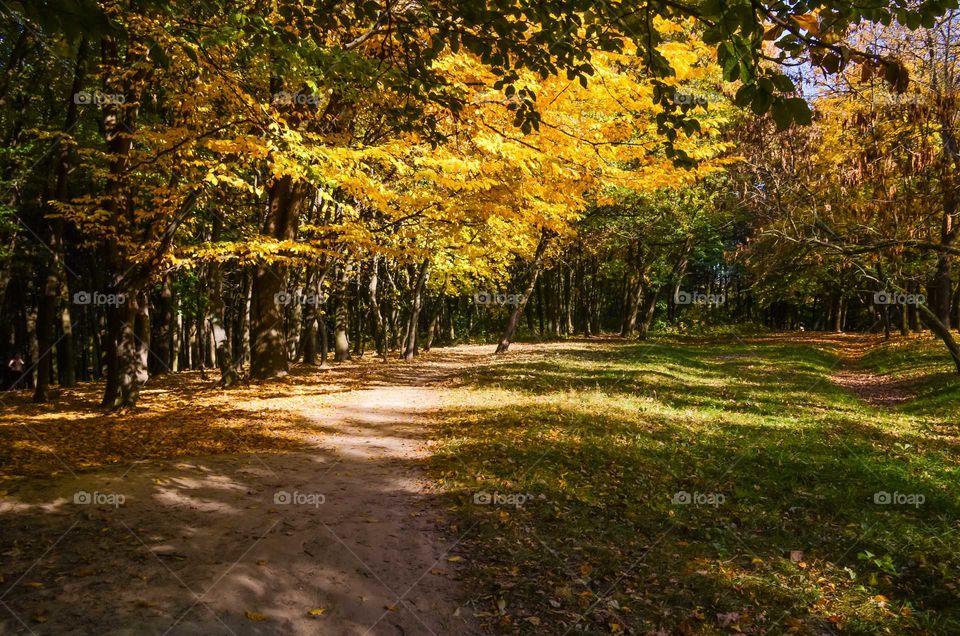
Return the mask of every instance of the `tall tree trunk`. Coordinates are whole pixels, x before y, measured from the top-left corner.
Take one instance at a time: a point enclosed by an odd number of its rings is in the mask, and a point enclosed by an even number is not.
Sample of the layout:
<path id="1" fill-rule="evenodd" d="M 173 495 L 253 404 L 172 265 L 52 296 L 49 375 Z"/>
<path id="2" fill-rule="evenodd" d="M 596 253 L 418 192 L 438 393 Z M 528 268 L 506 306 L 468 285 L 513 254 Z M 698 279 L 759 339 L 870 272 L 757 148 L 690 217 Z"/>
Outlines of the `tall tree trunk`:
<path id="1" fill-rule="evenodd" d="M 538 278 L 535 288 L 537 304 L 537 311 L 538 333 L 542 339 L 545 335 L 545 310 L 544 305 L 543 282 L 540 278 Z"/>
<path id="2" fill-rule="evenodd" d="M 574 292 L 573 275 L 573 267 L 567 266 L 563 278 L 558 280 L 558 297 L 563 296 L 563 315 L 562 334 L 568 336 L 574 334 L 573 303 Z M 560 335 L 559 332 L 554 335 Z"/>
<path id="3" fill-rule="evenodd" d="M 284 290 L 286 266 L 263 262 L 257 265 L 254 273 L 253 282 L 251 310 L 251 376 L 258 379 L 265 379 L 284 376 L 288 373 L 287 345 L 284 332 L 282 307 L 276 300 Z M 290 176 L 283 176 L 276 180 L 269 189 L 267 218 L 261 235 L 278 240 L 291 240 L 295 237 L 298 218 L 308 190 L 307 184 Z"/>
<path id="4" fill-rule="evenodd" d="M 307 268 L 303 314 L 303 325 L 301 335 L 301 350 L 304 364 L 312 365 L 316 364 L 317 335 L 316 326 L 317 322 L 316 317 L 318 306 L 316 302 L 319 298 L 317 290 L 317 270 L 313 265 Z"/>
<path id="5" fill-rule="evenodd" d="M 448 322 L 447 327 L 447 335 L 448 343 L 452 345 L 455 343 L 457 338 L 455 321 L 456 307 L 456 299 L 449 299 L 447 303 L 447 318 Z"/>
<path id="6" fill-rule="evenodd" d="M 639 325 L 638 336 L 639 340 L 647 340 L 649 332 L 654 316 L 659 290 L 652 286 L 649 281 L 645 281 L 643 287 L 643 303 Z"/>
<path id="7" fill-rule="evenodd" d="M 420 266 L 414 286 L 412 291 L 411 308 L 405 340 L 406 344 L 402 359 L 409 361 L 413 359 L 417 354 L 417 340 L 420 314 L 423 302 L 423 298 L 424 290 L 429 273 L 429 260 L 425 260 Z"/>
<path id="8" fill-rule="evenodd" d="M 427 330 L 423 350 L 429 352 L 433 344 L 434 339 L 439 327 L 442 310 L 442 303 L 440 297 L 429 303 L 429 308 L 427 321 Z"/>
<path id="9" fill-rule="evenodd" d="M 228 335 L 226 317 L 226 304 L 224 299 L 223 280 L 223 274 L 219 263 L 215 262 L 210 265 L 209 276 L 209 287 L 208 324 L 211 350 L 209 354 L 212 362 L 220 371 L 221 375 L 219 385 L 225 388 L 235 385 L 240 380 L 239 361 L 235 356 L 231 346 L 231 340 Z M 215 216 L 210 239 L 215 243 L 220 242 L 222 230 L 222 221 L 219 216 Z"/>
<path id="10" fill-rule="evenodd" d="M 541 236 L 527 274 L 528 281 L 518 303 L 511 313 L 495 353 L 500 354 L 507 352 L 516 332 L 521 316 L 543 268 L 545 253 L 552 234 L 546 230 L 542 230 Z"/>
<path id="11" fill-rule="evenodd" d="M 123 301 L 108 309 L 106 348 L 108 377 L 102 404 L 112 409 L 133 407 L 138 399 L 140 386 L 147 372 L 145 367 L 141 368 L 141 351 L 137 341 L 136 324 L 140 309 L 139 296 L 147 274 L 138 263 L 133 262 L 125 247 L 111 239 L 103 239 L 101 246 L 105 267 L 109 277 L 108 292 Z M 140 93 L 139 83 L 149 71 L 140 71 L 134 76 L 125 76 L 121 79 L 125 98 L 122 102 L 110 101 L 102 106 L 103 115 L 102 120 L 109 157 L 109 171 L 110 175 L 104 195 L 105 207 L 109 214 L 111 228 L 119 228 L 129 224 L 135 215 L 135 204 L 128 189 L 130 153 L 139 115 Z M 111 35 L 101 39 L 101 63 L 108 69 L 115 70 L 121 67 L 117 44 Z M 112 92 L 111 87 L 105 85 L 106 92 Z"/>
<path id="12" fill-rule="evenodd" d="M 60 356 L 60 384 L 64 387 L 73 387 L 76 383 L 76 373 L 75 368 L 76 362 L 75 343 L 72 320 L 72 314 L 70 307 L 71 298 L 66 276 L 60 276 L 60 283 L 60 317 L 63 336 L 58 343 L 57 349 Z"/>
<path id="13" fill-rule="evenodd" d="M 930 288 L 930 298 L 932 309 L 941 323 L 947 328 L 951 328 L 951 302 L 952 286 L 951 255 L 941 252 L 938 256 L 934 276 Z"/>
<path id="14" fill-rule="evenodd" d="M 139 395 L 140 386 L 145 379 L 146 368 L 141 369 L 142 351 L 137 339 L 137 322 L 140 311 L 137 297 L 132 294 L 126 294 L 121 304 L 107 308 L 107 339 L 106 344 L 107 380 L 102 405 L 111 409 L 115 409 L 134 406 Z"/>
<path id="15" fill-rule="evenodd" d="M 37 315 L 37 335 L 40 358 L 37 362 L 37 381 L 33 402 L 45 402 L 48 398 L 48 389 L 51 373 L 54 326 L 57 304 L 65 278 L 65 267 L 63 253 L 63 222 L 59 219 L 51 220 L 48 245 L 40 276 L 40 298 Z M 77 52 L 71 89 L 65 100 L 66 112 L 62 130 L 63 135 L 68 135 L 76 125 L 79 119 L 78 106 L 73 96 L 82 88 L 86 72 L 87 41 L 82 37 Z M 67 180 L 71 159 L 70 145 L 58 139 L 56 144 L 57 156 L 54 172 L 57 178 L 53 194 L 54 201 L 64 202 L 67 197 Z M 61 339 L 72 338 L 72 332 L 65 332 Z M 68 365 L 74 364 L 71 358 Z"/>
<path id="16" fill-rule="evenodd" d="M 640 277 L 633 273 L 627 281 L 625 286 L 623 314 L 621 322 L 620 337 L 630 337 L 634 335 L 637 325 L 637 320 L 640 308 L 641 284 L 639 278 Z"/>
<path id="17" fill-rule="evenodd" d="M 387 340 L 385 330 L 384 321 L 378 299 L 379 275 L 379 266 L 380 256 L 374 255 L 371 267 L 371 274 L 368 286 L 368 293 L 371 317 L 372 317 L 375 334 L 374 334 L 377 350 L 383 361 L 387 362 Z"/>
<path id="18" fill-rule="evenodd" d="M 181 368 L 181 351 L 183 339 L 183 317 L 175 293 L 172 297 L 171 310 L 173 320 L 171 326 L 171 333 L 170 366 L 172 372 L 178 372 Z"/>
<path id="19" fill-rule="evenodd" d="M 842 295 L 838 295 L 835 304 L 836 312 L 835 312 L 833 329 L 835 333 L 841 333 L 843 329 L 843 320 L 845 301 L 844 297 Z"/>
<path id="20" fill-rule="evenodd" d="M 318 317 L 318 321 L 320 333 L 320 341 L 321 367 L 325 367 L 327 364 L 329 352 L 329 341 L 328 328 L 326 320 L 326 314 L 324 310 Z"/>
<path id="21" fill-rule="evenodd" d="M 349 340 L 348 336 L 349 332 L 348 279 L 345 263 L 341 263 L 337 266 L 336 289 L 336 305 L 334 315 L 334 360 L 339 362 L 349 360 L 351 357 Z"/>
<path id="22" fill-rule="evenodd" d="M 153 331 L 151 340 L 153 355 L 150 360 L 148 367 L 153 375 L 160 375 L 172 370 L 171 352 L 173 348 L 174 316 L 173 288 L 170 274 L 166 274 L 161 281 L 161 287 L 154 304 L 154 318 L 152 322 Z"/>

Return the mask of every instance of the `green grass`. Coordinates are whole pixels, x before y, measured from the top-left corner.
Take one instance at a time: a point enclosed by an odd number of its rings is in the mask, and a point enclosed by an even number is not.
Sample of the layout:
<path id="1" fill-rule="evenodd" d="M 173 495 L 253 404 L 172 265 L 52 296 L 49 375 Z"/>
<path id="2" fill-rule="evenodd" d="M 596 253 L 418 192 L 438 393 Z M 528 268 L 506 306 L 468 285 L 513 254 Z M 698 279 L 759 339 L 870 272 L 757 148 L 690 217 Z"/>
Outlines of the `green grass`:
<path id="1" fill-rule="evenodd" d="M 892 407 L 873 407 L 828 380 L 837 363 L 831 346 L 773 338 L 716 338 L 654 340 L 651 344 L 572 342 L 475 370 L 454 393 L 440 431 L 441 441 L 434 469 L 460 519 L 461 548 L 477 589 L 482 618 L 497 631 L 528 633 L 729 633 L 960 634 L 960 586 L 958 467 L 957 381 L 934 377 L 942 396 L 938 406 L 923 410 L 912 402 Z M 522 506 L 475 504 L 477 492 L 534 495 Z M 883 505 L 873 502 L 877 492 L 924 496 L 923 505 Z M 896 364 L 878 353 L 863 360 L 865 366 L 890 370 Z M 679 493 L 699 494 L 702 503 L 682 504 Z M 914 343 L 918 355 L 927 355 L 925 343 Z"/>
<path id="2" fill-rule="evenodd" d="M 927 416 L 949 422 L 958 422 L 958 407 L 960 403 L 960 380 L 945 348 L 941 341 L 931 336 L 921 338 L 894 339 L 873 349 L 862 358 L 861 365 L 872 372 L 883 374 L 903 383 L 915 395 L 915 399 L 905 406 L 904 411 L 920 417 Z"/>

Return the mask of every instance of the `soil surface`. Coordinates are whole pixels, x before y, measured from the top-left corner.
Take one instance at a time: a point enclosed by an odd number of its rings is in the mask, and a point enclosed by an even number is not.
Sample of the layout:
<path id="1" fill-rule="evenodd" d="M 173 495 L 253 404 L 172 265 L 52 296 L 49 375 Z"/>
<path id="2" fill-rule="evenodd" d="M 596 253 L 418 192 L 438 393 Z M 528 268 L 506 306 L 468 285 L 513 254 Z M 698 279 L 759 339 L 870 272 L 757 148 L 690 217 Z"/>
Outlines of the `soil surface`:
<path id="1" fill-rule="evenodd" d="M 297 416 L 316 432 L 314 445 L 292 452 L 221 455 L 154 460 L 61 476 L 20 480 L 0 500 L 0 634 L 112 635 L 383 634 L 469 634 L 477 632 L 457 570 L 456 535 L 444 530 L 444 512 L 424 472 L 431 415 L 441 407 L 444 383 L 463 369 L 490 359 L 490 347 L 462 347 L 413 365 L 391 365 L 382 372 L 366 370 L 358 387 L 325 395 L 323 407 L 312 408 L 310 399 L 300 399 Z M 353 371 L 334 368 L 327 376 L 337 381 Z"/>
<path id="2" fill-rule="evenodd" d="M 830 378 L 835 384 L 848 390 L 862 400 L 876 406 L 885 406 L 898 404 L 910 400 L 913 396 L 911 389 L 913 382 L 909 380 L 901 380 L 865 371 L 860 368 L 860 360 L 876 343 L 866 337 L 855 336 L 843 342 L 839 351 L 839 366 Z"/>

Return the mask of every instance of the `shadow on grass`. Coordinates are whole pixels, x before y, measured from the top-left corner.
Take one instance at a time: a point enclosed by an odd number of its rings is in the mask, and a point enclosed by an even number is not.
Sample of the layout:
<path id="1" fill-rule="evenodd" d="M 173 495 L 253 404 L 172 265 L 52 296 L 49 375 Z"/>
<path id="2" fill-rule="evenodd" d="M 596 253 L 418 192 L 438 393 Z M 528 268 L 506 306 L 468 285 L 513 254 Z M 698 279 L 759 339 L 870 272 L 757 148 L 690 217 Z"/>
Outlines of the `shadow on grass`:
<path id="1" fill-rule="evenodd" d="M 604 350 L 572 348 L 545 358 L 511 360 L 463 377 L 459 404 L 446 411 L 436 468 L 466 523 L 477 523 L 478 537 L 467 539 L 481 564 L 475 571 L 491 609 L 490 625 L 503 632 L 561 633 L 575 625 L 589 633 L 664 629 L 666 633 L 719 633 L 734 627 L 747 633 L 957 633 L 960 628 L 957 581 L 960 570 L 957 531 L 960 501 L 949 485 L 955 482 L 956 456 L 944 440 L 924 440 L 916 422 L 900 412 L 885 412 L 862 404 L 827 379 L 837 360 L 830 352 L 771 339 L 748 342 L 613 346 Z M 521 506 L 473 504 L 471 497 L 478 492 L 535 495 Z"/>

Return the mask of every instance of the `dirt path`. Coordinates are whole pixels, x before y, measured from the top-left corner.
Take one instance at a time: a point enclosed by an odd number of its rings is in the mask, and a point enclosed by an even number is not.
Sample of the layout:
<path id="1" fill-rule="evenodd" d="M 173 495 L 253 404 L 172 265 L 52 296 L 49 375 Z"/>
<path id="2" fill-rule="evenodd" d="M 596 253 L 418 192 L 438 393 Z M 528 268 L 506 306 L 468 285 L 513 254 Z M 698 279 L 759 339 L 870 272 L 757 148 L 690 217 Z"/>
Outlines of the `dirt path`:
<path id="1" fill-rule="evenodd" d="M 887 376 L 875 374 L 862 370 L 860 360 L 876 342 L 863 337 L 854 337 L 842 342 L 839 350 L 840 364 L 836 371 L 831 375 L 831 381 L 849 391 L 862 400 L 876 406 L 886 406 L 898 404 L 907 401 L 912 397 L 909 381 L 897 381 Z"/>
<path id="2" fill-rule="evenodd" d="M 905 383 L 893 381 L 888 377 L 857 370 L 854 365 L 847 366 L 845 363 L 831 378 L 834 383 L 847 389 L 863 400 L 877 406 L 898 404 L 909 400 L 911 396 Z"/>
<path id="3" fill-rule="evenodd" d="M 442 383 L 481 353 L 468 348 L 436 361 L 411 367 L 393 367 L 389 383 L 376 374 L 365 379 L 365 389 L 340 392 L 327 410 L 306 408 L 299 414 L 315 423 L 319 442 L 310 451 L 270 455 L 230 455 L 145 464 L 47 480 L 29 480 L 1 502 L 0 634 L 191 634 L 468 634 L 474 631 L 455 566 L 447 560 L 455 541 L 442 532 L 442 511 L 423 473 L 428 416 L 441 405 Z"/>

